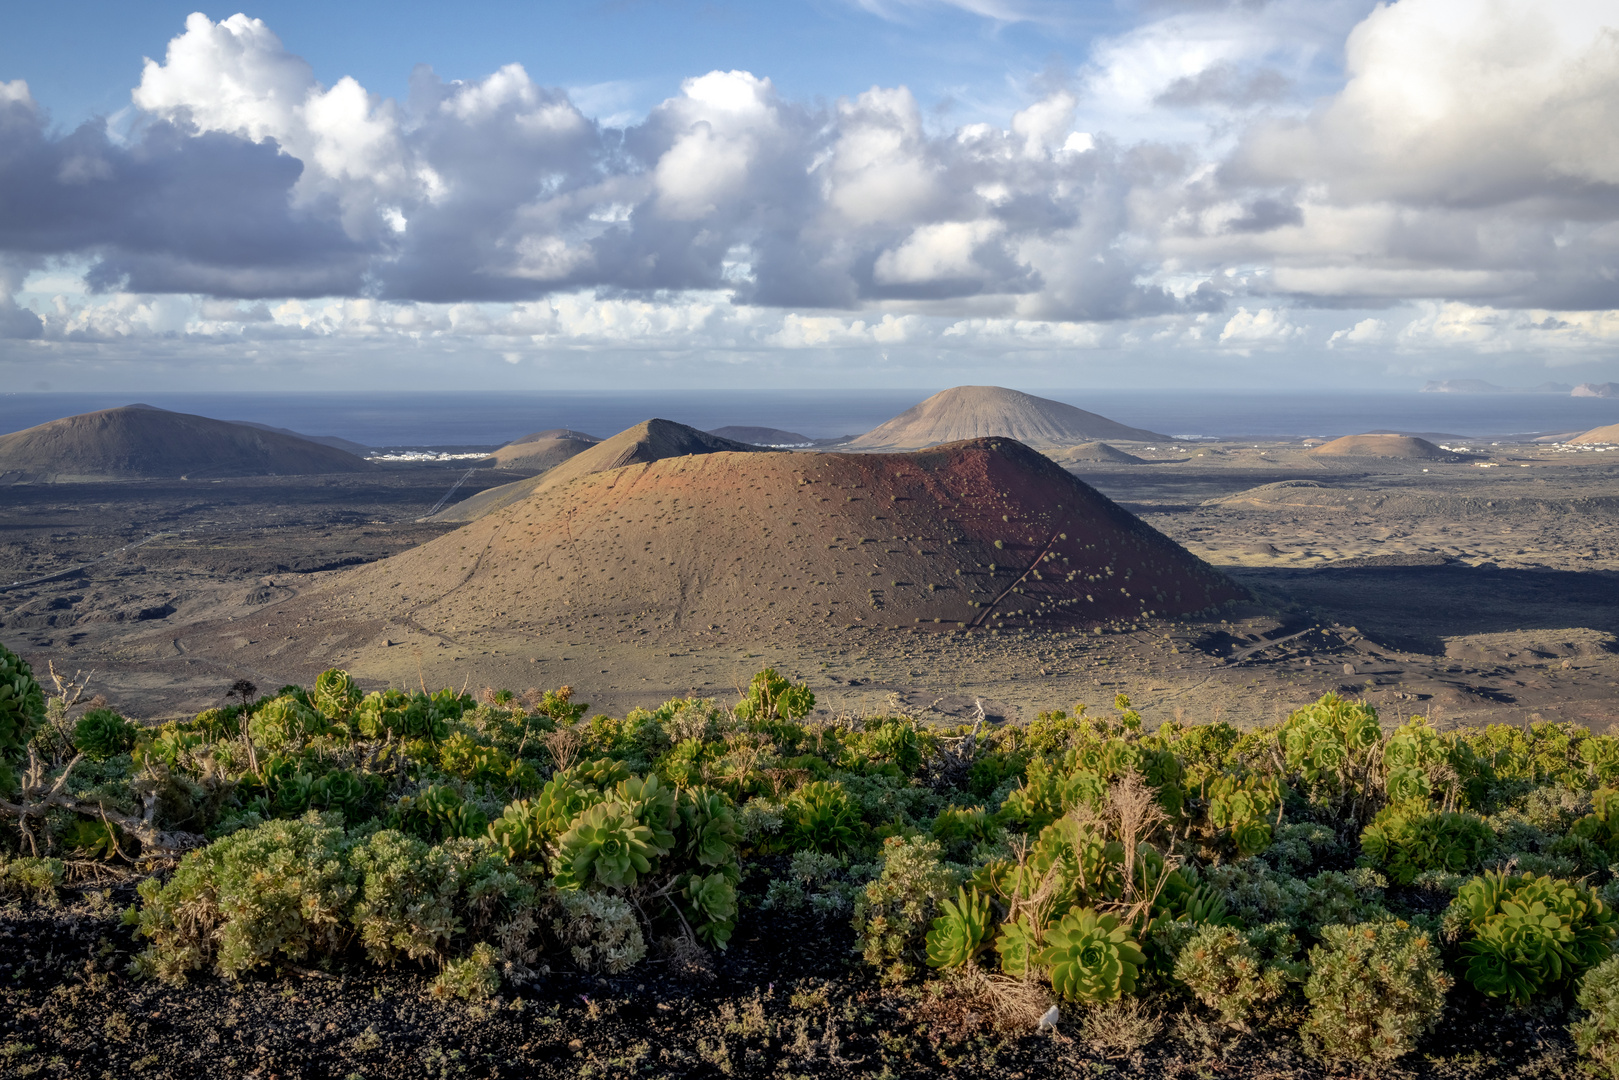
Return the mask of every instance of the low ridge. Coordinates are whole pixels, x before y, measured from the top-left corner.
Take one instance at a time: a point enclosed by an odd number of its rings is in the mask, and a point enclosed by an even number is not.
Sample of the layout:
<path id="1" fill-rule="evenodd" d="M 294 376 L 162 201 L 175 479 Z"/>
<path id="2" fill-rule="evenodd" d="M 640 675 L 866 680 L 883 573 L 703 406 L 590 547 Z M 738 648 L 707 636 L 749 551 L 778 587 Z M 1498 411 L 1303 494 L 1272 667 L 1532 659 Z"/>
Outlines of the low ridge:
<path id="1" fill-rule="evenodd" d="M 767 427 L 749 426 L 729 426 L 712 430 L 709 434 L 758 446 L 773 447 L 808 447 L 816 442 L 809 437 L 795 432 Z"/>
<path id="2" fill-rule="evenodd" d="M 672 457 L 728 451 L 741 452 L 759 452 L 755 446 L 716 436 L 672 421 L 653 418 L 586 448 L 539 475 L 483 491 L 432 516 L 431 521 L 469 522 L 517 502 L 538 491 L 582 477 L 634 463 L 644 463 Z"/>
<path id="3" fill-rule="evenodd" d="M 1100 440 L 1170 441 L 1170 437 L 1140 428 L 1134 428 L 1066 404 L 995 386 L 964 386 L 942 391 L 847 444 L 851 450 L 894 450 L 915 449 L 974 438 L 997 437 L 1012 438 L 1034 447 L 1063 446 Z"/>
<path id="4" fill-rule="evenodd" d="M 1411 460 L 1456 461 L 1459 456 L 1425 439 L 1408 435 L 1368 433 L 1337 438 L 1307 451 L 1310 455 L 1324 457 L 1372 457 Z"/>
<path id="5" fill-rule="evenodd" d="M 548 626 L 704 631 L 723 625 L 728 633 L 861 625 L 945 629 L 1062 624 L 1127 623 L 1145 616 L 1170 617 L 1200 613 L 1243 594 L 1227 578 L 1043 456 L 1011 439 L 980 439 L 904 454 L 718 452 L 632 464 L 555 483 L 432 542 L 340 577 L 327 595 L 328 618 L 406 617 L 425 627 L 496 627 L 519 631 Z"/>
<path id="6" fill-rule="evenodd" d="M 257 427 L 139 405 L 133 405 L 72 416 L 0 436 L 0 479 L 8 482 L 180 477 L 213 478 L 236 476 L 350 473 L 373 469 L 373 465 L 354 454 L 297 436 Z"/>

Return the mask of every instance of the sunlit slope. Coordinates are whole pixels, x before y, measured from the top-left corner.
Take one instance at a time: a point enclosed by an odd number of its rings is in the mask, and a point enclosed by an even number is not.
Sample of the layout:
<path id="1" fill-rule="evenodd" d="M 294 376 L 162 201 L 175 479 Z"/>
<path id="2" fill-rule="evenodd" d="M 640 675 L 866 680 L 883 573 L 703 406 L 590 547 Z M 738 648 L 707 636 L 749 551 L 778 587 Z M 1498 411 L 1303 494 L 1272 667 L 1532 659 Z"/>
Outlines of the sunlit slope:
<path id="1" fill-rule="evenodd" d="M 1066 404 L 997 386 L 961 386 L 941 392 L 847 444 L 853 449 L 892 450 L 913 449 L 969 439 L 1000 436 L 1038 447 L 1063 446 L 1100 440 L 1165 441 L 1170 437 L 1128 426 Z"/>
<path id="2" fill-rule="evenodd" d="M 635 463 L 645 463 L 667 458 L 726 451 L 741 452 L 755 451 L 756 447 L 717 436 L 671 421 L 654 418 L 632 427 L 573 455 L 542 474 L 487 490 L 442 511 L 432 519 L 452 522 L 472 521 L 516 503 L 535 493 L 590 475 Z"/>
<path id="3" fill-rule="evenodd" d="M 357 615 L 407 612 L 425 625 L 459 629 L 611 624 L 638 619 L 647 629 L 724 627 L 729 631 L 797 625 L 984 626 L 1111 621 L 1194 613 L 1238 596 L 1241 591 L 1216 571 L 1041 455 L 1010 439 L 969 441 L 908 454 L 776 453 L 719 452 L 633 464 L 554 485 L 418 548 L 344 576 L 332 600 Z"/>

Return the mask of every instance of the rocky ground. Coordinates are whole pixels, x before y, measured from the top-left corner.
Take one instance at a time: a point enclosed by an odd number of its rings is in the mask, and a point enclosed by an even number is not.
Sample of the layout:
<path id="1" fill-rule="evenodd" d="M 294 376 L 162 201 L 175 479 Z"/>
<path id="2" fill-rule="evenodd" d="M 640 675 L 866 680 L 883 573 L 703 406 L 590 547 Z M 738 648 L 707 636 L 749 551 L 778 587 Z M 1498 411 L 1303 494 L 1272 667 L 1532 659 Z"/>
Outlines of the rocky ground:
<path id="1" fill-rule="evenodd" d="M 1226 1076 L 1295 1080 L 1338 1075 L 1305 1055 L 1293 1035 L 1223 1029 L 1210 1012 L 1149 993 L 1131 1008 L 1065 1009 L 1055 1031 L 1038 1031 L 1032 1022 L 997 1029 L 987 1007 L 948 983 L 885 991 L 854 956 L 848 920 L 750 910 L 731 948 L 700 971 L 653 959 L 623 977 L 598 978 L 559 968 L 476 1006 L 429 995 L 430 974 L 408 967 L 378 970 L 356 955 L 326 971 L 299 968 L 231 982 L 208 974 L 177 988 L 129 976 L 128 961 L 139 948 L 117 913 L 134 899 L 130 885 L 104 882 L 69 891 L 61 908 L 0 907 L 0 1076 L 85 1078 L 308 1078 L 595 1077 L 993 1077 L 1017 1080 L 1081 1076 L 1179 1078 Z M 1452 991 L 1442 1025 L 1385 1076 L 1438 1079 L 1580 1077 L 1560 1002 L 1510 1013 L 1463 987 Z M 756 903 L 773 866 L 759 863 L 744 888 Z"/>

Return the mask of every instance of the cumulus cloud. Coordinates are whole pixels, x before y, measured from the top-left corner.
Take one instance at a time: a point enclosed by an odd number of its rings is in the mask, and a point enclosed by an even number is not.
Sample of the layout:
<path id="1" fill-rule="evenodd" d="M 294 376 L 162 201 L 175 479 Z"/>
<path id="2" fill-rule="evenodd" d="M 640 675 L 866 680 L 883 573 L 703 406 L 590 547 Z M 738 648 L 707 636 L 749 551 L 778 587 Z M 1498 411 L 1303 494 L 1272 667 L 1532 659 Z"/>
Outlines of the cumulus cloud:
<path id="1" fill-rule="evenodd" d="M 1296 221 L 1249 249 L 1275 259 L 1277 288 L 1325 300 L 1467 297 L 1527 306 L 1590 308 L 1619 306 L 1619 240 L 1612 225 L 1619 216 L 1619 149 L 1610 135 L 1619 123 L 1619 23 L 1611 8 L 1572 0 L 1497 0 L 1484 6 L 1460 0 L 1406 0 L 1375 9 L 1347 36 L 1347 84 L 1304 117 L 1261 122 L 1248 131 L 1221 175 L 1227 187 L 1296 191 L 1300 208 Z"/>
<path id="2" fill-rule="evenodd" d="M 1242 349 L 1250 349 L 1256 347 L 1278 347 L 1293 339 L 1300 337 L 1304 332 L 1303 328 L 1292 324 L 1284 314 L 1272 308 L 1261 308 L 1251 312 L 1245 307 L 1239 307 L 1223 328 L 1218 339 L 1221 345 Z"/>
<path id="3" fill-rule="evenodd" d="M 718 349 L 1093 349 L 1141 342 L 1277 356 L 1317 340 L 1332 348 L 1590 349 L 1609 339 L 1619 288 L 1619 36 L 1601 7 L 1569 0 L 1406 0 L 1369 9 L 1366 0 L 1278 0 L 1262 5 L 1159 4 L 1138 28 L 1101 42 L 1071 80 L 1053 79 L 998 120 L 947 126 L 903 86 L 874 86 L 830 102 L 789 100 L 764 72 L 699 72 L 645 115 L 611 128 L 516 64 L 461 82 L 418 67 L 403 101 L 379 97 L 350 77 L 327 85 L 260 20 L 193 15 L 133 88 L 134 126 L 116 140 L 97 122 L 58 132 L 21 81 L 0 86 L 0 337 L 107 342 L 167 334 L 206 340 L 486 340 L 498 358 L 547 348 L 711 346 Z M 29 299 L 24 279 L 49 261 L 76 259 L 97 299 Z M 1056 17 L 1061 5 L 964 0 L 957 6 L 1003 22 Z M 1320 83 L 1320 56 L 1344 44 L 1345 76 L 1313 102 L 1299 88 Z M 894 18 L 916 13 L 919 2 L 872 3 Z"/>

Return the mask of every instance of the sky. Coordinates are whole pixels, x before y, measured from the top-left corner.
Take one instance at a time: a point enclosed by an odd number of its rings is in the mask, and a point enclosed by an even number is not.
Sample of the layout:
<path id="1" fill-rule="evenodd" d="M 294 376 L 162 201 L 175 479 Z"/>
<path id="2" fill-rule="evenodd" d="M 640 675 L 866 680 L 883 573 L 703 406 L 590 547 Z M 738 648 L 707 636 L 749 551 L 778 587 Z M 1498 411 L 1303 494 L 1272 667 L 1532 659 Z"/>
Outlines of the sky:
<path id="1" fill-rule="evenodd" d="M 1512 387 L 1619 379 L 1619 0 L 875 0 L 263 3 L 247 9 L 66 0 L 17 7 L 0 42 L 0 384 L 9 389 L 424 390 L 874 387 L 999 383 L 1027 388 L 1416 388 L 1429 379 L 1480 378 Z"/>

